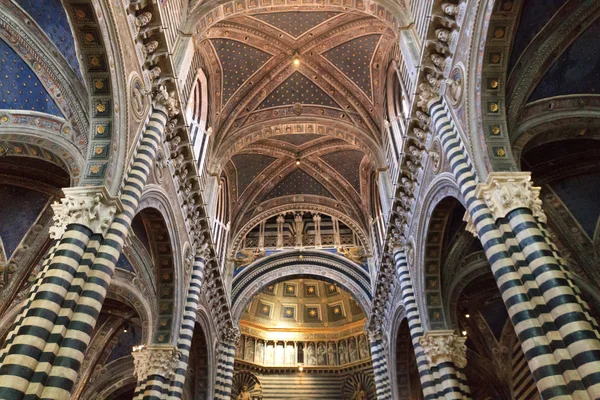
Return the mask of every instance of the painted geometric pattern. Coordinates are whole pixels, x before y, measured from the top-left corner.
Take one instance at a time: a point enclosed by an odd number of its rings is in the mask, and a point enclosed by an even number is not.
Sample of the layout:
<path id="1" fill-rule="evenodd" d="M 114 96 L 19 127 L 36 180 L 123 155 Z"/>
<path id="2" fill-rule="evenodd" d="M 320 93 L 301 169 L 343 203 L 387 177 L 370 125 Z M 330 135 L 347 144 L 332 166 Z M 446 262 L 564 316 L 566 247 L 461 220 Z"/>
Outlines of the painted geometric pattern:
<path id="1" fill-rule="evenodd" d="M 318 25 L 334 17 L 340 13 L 332 12 L 283 12 L 281 13 L 276 13 L 260 14 L 254 15 L 254 17 L 296 38 L 314 28 Z"/>
<path id="2" fill-rule="evenodd" d="M 81 77 L 81 73 L 79 63 L 75 49 L 76 49 L 74 37 L 64 9 L 60 0 L 15 0 L 31 17 L 42 29 L 64 57 L 74 71 Z"/>
<path id="3" fill-rule="evenodd" d="M 212 39 L 211 41 L 220 60 L 223 71 L 223 88 L 222 99 L 224 105 L 241 85 L 268 61 L 272 56 L 269 54 L 240 42 L 226 39 Z"/>
<path id="4" fill-rule="evenodd" d="M 24 60 L 17 55 L 7 43 L 0 39 L 0 109 L 25 110 L 43 112 L 62 117 L 64 117 L 54 101 L 35 74 L 25 62 Z"/>
<path id="5" fill-rule="evenodd" d="M 332 194 L 320 183 L 301 169 L 296 169 L 286 177 L 274 188 L 267 195 L 263 200 L 265 201 L 279 197 L 302 194 L 323 196 L 325 197 L 334 198 Z"/>
<path id="6" fill-rule="evenodd" d="M 366 95 L 370 97 L 372 93 L 371 86 L 371 73 L 370 69 L 372 57 L 381 36 L 382 35 L 367 35 L 342 44 L 324 53 L 323 56 L 358 86 Z"/>
<path id="7" fill-rule="evenodd" d="M 319 105 L 339 108 L 335 101 L 320 88 L 315 84 L 299 72 L 295 72 L 272 92 L 263 102 L 259 107 L 261 109 L 298 103 L 305 104 Z"/>
<path id="8" fill-rule="evenodd" d="M 295 146 L 300 146 L 311 141 L 321 138 L 324 135 L 314 134 L 293 134 L 291 135 L 279 135 L 274 137 L 275 139 L 286 142 Z"/>
<path id="9" fill-rule="evenodd" d="M 356 150 L 352 150 L 348 151 L 340 151 L 321 156 L 322 159 L 339 173 L 354 187 L 357 192 L 360 192 L 360 164 L 364 156 L 363 152 Z"/>
<path id="10" fill-rule="evenodd" d="M 242 194 L 255 178 L 271 164 L 277 159 L 275 158 L 263 155 L 249 154 L 240 154 L 232 156 L 232 161 L 236 167 L 238 186 L 238 194 Z"/>

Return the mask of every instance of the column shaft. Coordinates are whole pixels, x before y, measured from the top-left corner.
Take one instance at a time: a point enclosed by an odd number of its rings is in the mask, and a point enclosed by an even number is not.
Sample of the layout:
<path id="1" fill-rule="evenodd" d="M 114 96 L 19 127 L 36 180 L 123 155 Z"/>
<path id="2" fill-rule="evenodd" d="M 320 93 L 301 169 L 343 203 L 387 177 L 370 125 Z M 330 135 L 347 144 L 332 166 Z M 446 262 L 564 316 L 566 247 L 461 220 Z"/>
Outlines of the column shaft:
<path id="1" fill-rule="evenodd" d="M 171 381 L 168 390 L 168 399 L 171 400 L 181 399 L 183 395 L 183 391 L 186 373 L 188 367 L 190 352 L 196 320 L 200 294 L 200 290 L 204 279 L 204 272 L 205 260 L 200 257 L 196 257 L 193 265 L 193 269 L 189 289 L 178 340 L 177 347 L 180 352 L 179 364 L 174 377 Z"/>
<path id="2" fill-rule="evenodd" d="M 386 350 L 381 332 L 378 331 L 370 333 L 370 343 L 374 376 L 378 400 L 383 400 L 392 399 L 392 392 L 390 375 L 388 365 L 388 360 L 386 354 Z"/>
<path id="3" fill-rule="evenodd" d="M 467 210 L 471 217 L 477 231 L 512 322 L 528 361 L 529 368 L 536 380 L 536 384 L 543 399 L 562 398 L 569 398 L 572 392 L 567 385 L 543 330 L 537 319 L 537 314 L 529 298 L 502 237 L 486 204 L 475 196 L 476 184 L 473 170 L 467 152 L 449 118 L 443 101 L 439 100 L 431 103 L 429 108 L 433 126 L 440 139 L 444 151 L 467 205 Z"/>
<path id="4" fill-rule="evenodd" d="M 528 264 L 539 287 L 546 304 L 571 357 L 581 377 L 581 381 L 587 390 L 591 398 L 600 398 L 600 343 L 594 330 L 576 296 L 538 226 L 537 222 L 530 209 L 526 208 L 517 208 L 507 214 L 507 218 Z"/>
<path id="5" fill-rule="evenodd" d="M 0 398 L 15 400 L 22 399 L 33 376 L 41 356 L 55 324 L 71 283 L 75 275 L 92 233 L 90 229 L 81 225 L 71 224 L 63 236 L 46 273 L 25 315 L 0 368 Z"/>
<path id="6" fill-rule="evenodd" d="M 3 347 L 0 351 L 0 364 L 2 364 L 5 356 L 9 350 L 13 340 L 22 322 L 26 315 L 27 311 L 31 305 L 48 270 L 52 260 L 60 243 L 60 240 L 55 240 L 48 252 L 46 257 L 42 263 L 41 269 L 34 283 L 29 291 L 29 296 L 23 305 L 21 311 L 17 316 L 4 342 Z"/>
<path id="7" fill-rule="evenodd" d="M 412 342 L 414 350 L 422 388 L 424 396 L 424 400 L 431 400 L 443 398 L 442 394 L 432 370 L 431 370 L 423 348 L 420 343 L 420 338 L 423 337 L 423 329 L 417 306 L 413 287 L 404 250 L 396 249 L 394 253 L 394 257 L 396 269 L 396 275 L 400 288 Z"/>
<path id="8" fill-rule="evenodd" d="M 153 110 L 148 125 L 144 131 L 140 147 L 135 156 L 134 161 L 121 194 L 121 199 L 124 210 L 116 215 L 107 232 L 98 251 L 85 283 L 81 289 L 78 301 L 67 329 L 64 334 L 64 341 L 56 356 L 60 363 L 55 362 L 49 374 L 41 398 L 50 399 L 69 399 L 70 393 L 77 378 L 77 374 L 87 348 L 115 269 L 125 239 L 136 211 L 159 145 L 161 140 L 168 117 L 165 108 L 161 105 L 156 105 Z"/>
<path id="9" fill-rule="evenodd" d="M 218 351 L 216 369 L 216 377 L 214 399 L 217 400 L 230 400 L 232 385 L 234 365 L 235 345 L 228 342 L 224 341 L 218 344 Z"/>

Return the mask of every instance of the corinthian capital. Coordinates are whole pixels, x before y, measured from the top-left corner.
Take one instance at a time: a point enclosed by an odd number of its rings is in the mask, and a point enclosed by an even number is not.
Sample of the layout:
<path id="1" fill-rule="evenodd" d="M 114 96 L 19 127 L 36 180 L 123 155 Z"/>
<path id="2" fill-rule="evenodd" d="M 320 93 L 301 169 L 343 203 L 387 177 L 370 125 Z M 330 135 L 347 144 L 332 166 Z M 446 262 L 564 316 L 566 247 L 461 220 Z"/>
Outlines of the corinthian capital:
<path id="1" fill-rule="evenodd" d="M 532 210 L 533 215 L 543 222 L 547 220 L 542 208 L 542 203 L 540 197 L 540 188 L 532 185 L 530 172 L 493 172 L 489 174 L 487 183 L 480 183 L 477 188 L 476 192 L 476 196 L 481 199 L 487 204 L 495 219 L 504 218 L 511 211 L 518 208 L 528 208 Z"/>
<path id="2" fill-rule="evenodd" d="M 237 344 L 240 338 L 241 334 L 240 329 L 236 327 L 232 327 L 234 328 L 225 328 L 223 331 L 222 336 L 222 340 L 227 343 L 232 344 Z"/>
<path id="3" fill-rule="evenodd" d="M 121 208 L 117 198 L 110 195 L 105 187 L 96 187 L 78 188 L 67 188 L 63 189 L 65 197 L 51 205 L 54 213 L 54 226 L 50 228 L 50 237 L 53 239 L 58 239 L 65 233 L 67 225 L 74 223 L 83 225 L 88 227 L 95 233 L 105 234 L 112 221 L 117 210 Z"/>
<path id="4" fill-rule="evenodd" d="M 179 363 L 180 353 L 174 346 L 168 345 L 152 345 L 148 346 L 139 346 L 133 350 L 132 355 L 134 359 L 134 374 L 137 378 L 139 382 L 152 375 L 158 375 L 167 378 L 171 378 L 174 376 Z"/>
<path id="5" fill-rule="evenodd" d="M 432 366 L 436 366 L 443 362 L 452 362 L 457 368 L 463 368 L 467 365 L 466 352 L 465 337 L 461 337 L 457 335 L 451 330 L 441 330 L 437 331 L 430 331 L 420 338 L 419 343 L 423 348 L 429 362 Z"/>

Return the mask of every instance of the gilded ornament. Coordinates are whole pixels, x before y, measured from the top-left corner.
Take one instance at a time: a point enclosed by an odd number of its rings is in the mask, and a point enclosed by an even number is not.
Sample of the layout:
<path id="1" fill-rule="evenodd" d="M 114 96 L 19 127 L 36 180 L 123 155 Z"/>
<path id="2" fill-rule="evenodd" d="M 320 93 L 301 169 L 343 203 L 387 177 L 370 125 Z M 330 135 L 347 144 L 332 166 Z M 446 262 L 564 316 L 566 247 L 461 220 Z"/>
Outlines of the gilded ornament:
<path id="1" fill-rule="evenodd" d="M 101 125 L 97 126 L 96 130 L 98 134 L 103 135 L 105 132 L 105 126 Z"/>
<path id="2" fill-rule="evenodd" d="M 491 103 L 489 106 L 489 110 L 494 113 L 498 112 L 499 108 L 499 105 L 496 103 Z"/>
<path id="3" fill-rule="evenodd" d="M 491 130 L 492 134 L 495 135 L 499 135 L 501 131 L 500 127 L 498 126 L 493 126 Z"/>
<path id="4" fill-rule="evenodd" d="M 100 166 L 98 165 L 93 165 L 90 169 L 90 171 L 94 174 L 96 174 L 100 172 Z"/>
<path id="5" fill-rule="evenodd" d="M 106 107 L 104 103 L 100 102 L 99 102 L 96 107 L 97 111 L 101 113 L 106 111 Z"/>
<path id="6" fill-rule="evenodd" d="M 5 115 L 1 117 L 0 120 L 0 121 L 4 123 L 8 122 L 9 118 Z"/>

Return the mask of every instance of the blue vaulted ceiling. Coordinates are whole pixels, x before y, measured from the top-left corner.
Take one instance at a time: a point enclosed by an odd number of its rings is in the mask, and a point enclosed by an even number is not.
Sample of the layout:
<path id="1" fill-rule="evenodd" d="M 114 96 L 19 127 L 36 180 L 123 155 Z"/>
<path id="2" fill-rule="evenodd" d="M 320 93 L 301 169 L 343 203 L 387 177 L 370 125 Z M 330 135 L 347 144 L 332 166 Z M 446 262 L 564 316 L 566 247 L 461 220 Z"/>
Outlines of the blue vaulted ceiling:
<path id="1" fill-rule="evenodd" d="M 297 103 L 313 105 L 320 105 L 339 108 L 337 104 L 333 99 L 314 83 L 299 72 L 297 70 L 280 85 L 263 101 L 259 107 L 261 109 L 285 105 L 289 105 Z"/>
<path id="2" fill-rule="evenodd" d="M 51 96 L 46 90 L 36 75 L 20 56 L 4 41 L 0 39 L 0 109 L 21 110 L 35 111 L 47 113 L 62 117 L 63 115 Z"/>
<path id="3" fill-rule="evenodd" d="M 73 70 L 81 77 L 80 66 L 75 49 L 76 49 L 74 36 L 71 30 L 69 22 L 64 8 L 60 0 L 15 0 L 15 2 L 21 6 L 42 29 L 64 57 Z"/>
<path id="4" fill-rule="evenodd" d="M 600 43 L 598 39 L 600 35 L 600 19 L 598 19 L 572 43 L 570 47 L 556 60 L 532 94 L 529 101 L 533 101 L 556 96 L 579 94 L 600 94 Z"/>
<path id="5" fill-rule="evenodd" d="M 256 18 L 262 20 L 262 21 L 283 31 L 296 38 L 313 29 L 317 26 L 339 14 L 334 12 L 283 12 L 279 13 L 258 14 L 253 16 Z"/>
<path id="6" fill-rule="evenodd" d="M 264 201 L 280 197 L 291 195 L 302 194 L 317 195 L 331 198 L 335 198 L 319 181 L 300 169 L 296 169 L 282 180 L 279 184 L 268 193 L 263 200 Z"/>

